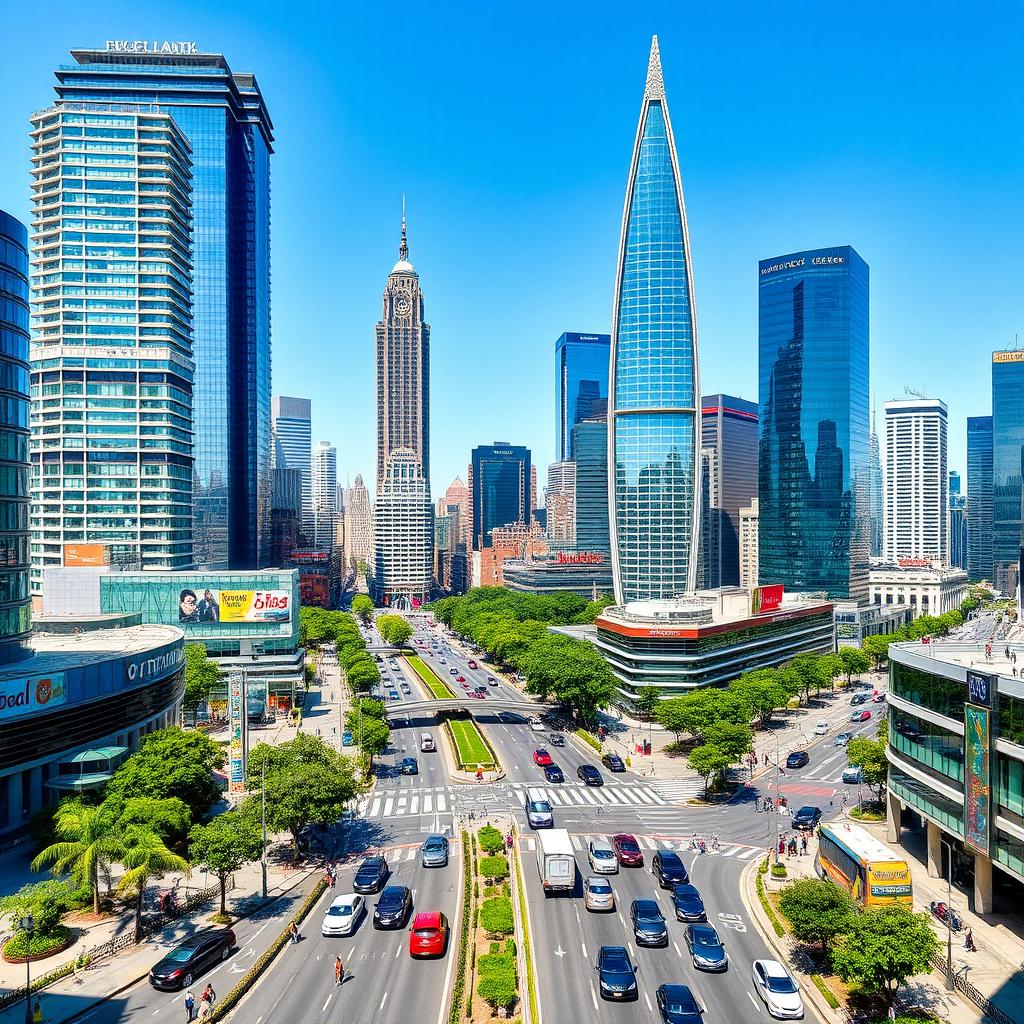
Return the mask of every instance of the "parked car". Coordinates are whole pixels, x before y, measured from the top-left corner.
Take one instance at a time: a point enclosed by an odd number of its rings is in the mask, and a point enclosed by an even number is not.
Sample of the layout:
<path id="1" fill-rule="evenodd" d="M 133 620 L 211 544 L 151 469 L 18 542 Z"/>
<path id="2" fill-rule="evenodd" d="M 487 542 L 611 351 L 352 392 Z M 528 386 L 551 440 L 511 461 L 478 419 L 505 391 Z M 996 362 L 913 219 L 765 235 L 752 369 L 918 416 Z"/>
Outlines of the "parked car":
<path id="1" fill-rule="evenodd" d="M 871 719 L 872 715 L 870 710 L 865 709 L 860 711 L 854 711 L 851 716 L 850 721 L 853 722 L 863 722 Z"/>
<path id="2" fill-rule="evenodd" d="M 595 766 L 588 764 L 582 764 L 577 770 L 577 775 L 579 779 L 589 786 L 603 786 L 603 778 L 598 770 Z"/>
<path id="3" fill-rule="evenodd" d="M 633 899 L 631 907 L 630 915 L 634 938 L 637 945 L 652 946 L 665 946 L 669 943 L 667 923 L 656 899 Z"/>
<path id="4" fill-rule="evenodd" d="M 830 727 L 828 721 L 820 721 L 815 725 L 814 734 L 820 736 L 827 735 Z"/>
<path id="5" fill-rule="evenodd" d="M 428 835 L 421 846 L 421 864 L 423 868 L 436 867 L 443 867 L 447 865 L 449 857 L 449 845 L 448 840 L 445 836 L 438 834 Z"/>
<path id="6" fill-rule="evenodd" d="M 812 805 L 804 805 L 792 817 L 792 827 L 797 830 L 806 831 L 813 831 L 819 823 L 822 816 L 822 809 Z"/>
<path id="7" fill-rule="evenodd" d="M 155 989 L 174 990 L 192 987 L 195 978 L 214 965 L 228 958 L 235 944 L 235 934 L 230 928 L 221 930 L 199 932 L 186 939 L 171 950 L 151 968 L 149 976 L 150 983 Z"/>
<path id="8" fill-rule="evenodd" d="M 543 748 L 538 748 L 534 751 L 533 758 L 535 765 L 542 767 L 545 767 L 554 764 L 553 759 L 548 751 Z"/>
<path id="9" fill-rule="evenodd" d="M 701 1024 L 703 1009 L 687 985 L 669 984 L 661 984 L 656 993 L 656 1002 L 663 1024 Z"/>
<path id="10" fill-rule="evenodd" d="M 605 874 L 618 873 L 618 860 L 611 844 L 604 840 L 593 839 L 589 842 L 587 856 L 591 869 L 597 872 Z"/>
<path id="11" fill-rule="evenodd" d="M 837 734 L 834 740 L 834 745 L 840 747 L 846 746 L 851 738 L 853 737 L 853 733 L 849 732 L 844 732 Z"/>
<path id="12" fill-rule="evenodd" d="M 379 892 L 390 873 L 386 859 L 381 855 L 370 855 L 363 860 L 356 872 L 353 881 L 353 887 L 356 892 L 364 894 Z"/>
<path id="13" fill-rule="evenodd" d="M 552 764 L 545 766 L 543 770 L 546 781 L 554 783 L 562 783 L 564 780 L 564 775 L 561 768 L 556 764 Z"/>
<path id="14" fill-rule="evenodd" d="M 842 776 L 842 782 L 846 784 L 860 784 L 863 780 L 863 771 L 861 766 L 848 765 L 843 771 Z"/>
<path id="15" fill-rule="evenodd" d="M 803 1017 L 804 1009 L 798 985 L 783 965 L 777 961 L 769 959 L 754 960 L 752 967 L 752 974 L 754 989 L 764 1002 L 770 1015 L 778 1019 L 794 1019 Z"/>
<path id="16" fill-rule="evenodd" d="M 626 833 L 620 833 L 612 836 L 611 843 L 618 861 L 622 866 L 642 867 L 644 862 L 643 852 L 634 836 Z"/>
<path id="17" fill-rule="evenodd" d="M 402 775 L 418 775 L 418 764 L 416 758 L 412 757 L 405 757 L 400 763 L 399 770 Z"/>
<path id="18" fill-rule="evenodd" d="M 673 889 L 672 900 L 677 920 L 689 922 L 702 922 L 707 920 L 706 910 L 699 892 L 692 884 L 679 884 Z"/>
<path id="19" fill-rule="evenodd" d="M 409 952 L 411 957 L 443 956 L 446 950 L 449 933 L 449 926 L 445 914 L 436 912 L 417 912 L 410 931 Z"/>
<path id="20" fill-rule="evenodd" d="M 584 884 L 584 901 L 585 909 L 593 911 L 613 911 L 615 907 L 615 900 L 613 888 L 606 878 L 599 876 L 593 875 L 585 877 Z"/>
<path id="21" fill-rule="evenodd" d="M 365 912 L 365 901 L 363 896 L 355 893 L 349 893 L 335 898 L 327 909 L 322 922 L 322 935 L 326 937 L 352 935 L 358 926 L 360 920 Z"/>
<path id="22" fill-rule="evenodd" d="M 659 850 L 655 853 L 652 863 L 652 871 L 659 881 L 661 888 L 673 889 L 676 885 L 689 883 L 689 877 L 684 863 L 676 852 Z"/>
<path id="23" fill-rule="evenodd" d="M 801 768 L 808 764 L 810 759 L 808 751 L 795 751 L 788 755 L 786 761 L 786 768 L 791 769 L 796 769 Z"/>
<path id="24" fill-rule="evenodd" d="M 602 763 L 610 771 L 614 773 L 621 773 L 626 771 L 626 767 L 624 761 L 618 754 L 609 753 L 602 757 Z"/>
<path id="25" fill-rule="evenodd" d="M 693 966 L 698 969 L 709 971 L 726 971 L 728 966 L 728 956 L 715 928 L 709 924 L 689 924 L 684 933 Z"/>
<path id="26" fill-rule="evenodd" d="M 611 1000 L 636 1000 L 638 996 L 636 973 L 637 968 L 632 964 L 627 949 L 622 946 L 601 946 L 598 952 L 596 967 L 599 978 L 599 989 L 601 998 Z"/>
<path id="27" fill-rule="evenodd" d="M 373 927 L 377 929 L 394 928 L 399 928 L 403 926 L 412 907 L 412 894 L 410 889 L 405 886 L 398 885 L 385 887 L 381 892 L 373 914 Z"/>

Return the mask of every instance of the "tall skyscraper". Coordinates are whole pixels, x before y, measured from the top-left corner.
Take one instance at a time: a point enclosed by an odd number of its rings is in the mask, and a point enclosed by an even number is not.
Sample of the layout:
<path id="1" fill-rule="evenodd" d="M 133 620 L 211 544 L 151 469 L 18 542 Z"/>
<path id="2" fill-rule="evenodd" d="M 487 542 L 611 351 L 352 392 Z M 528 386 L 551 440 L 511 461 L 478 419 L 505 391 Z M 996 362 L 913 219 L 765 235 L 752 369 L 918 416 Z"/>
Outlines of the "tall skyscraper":
<path id="1" fill-rule="evenodd" d="M 447 514 L 451 506 L 457 506 L 459 512 L 453 521 L 453 543 L 456 547 L 460 545 L 469 548 L 471 525 L 469 488 L 462 481 L 460 477 L 456 477 L 449 485 L 444 495 L 438 502 L 438 514 Z"/>
<path id="2" fill-rule="evenodd" d="M 698 344 L 690 251 L 681 179 L 666 98 L 657 40 L 654 36 L 626 192 L 617 265 L 610 364 L 609 415 L 610 510 L 614 588 L 616 601 L 669 598 L 695 588 L 699 538 L 697 401 L 699 397 Z"/>
<path id="3" fill-rule="evenodd" d="M 314 521 L 313 536 L 313 545 L 319 549 L 328 549 L 334 545 L 337 528 L 338 515 L 337 494 L 337 449 L 326 441 L 318 441 L 313 453 L 312 462 L 313 514 Z"/>
<path id="4" fill-rule="evenodd" d="M 369 495 L 361 474 L 357 474 L 353 486 L 347 490 L 344 503 L 344 517 L 345 561 L 349 568 L 356 569 L 361 561 L 369 566 L 373 557 L 373 510 L 370 503 Z"/>
<path id="5" fill-rule="evenodd" d="M 758 498 L 754 496 L 749 506 L 741 509 L 739 515 L 739 545 L 740 587 L 751 590 L 759 585 L 759 523 Z"/>
<path id="6" fill-rule="evenodd" d="M 530 526 L 531 496 L 531 454 L 529 449 L 502 441 L 498 441 L 491 445 L 478 446 L 472 450 L 470 468 L 470 509 L 472 525 L 472 549 L 478 551 L 492 546 L 492 529 L 517 523 Z"/>
<path id="7" fill-rule="evenodd" d="M 0 472 L 4 481 L 0 503 L 0 549 L 3 566 L 0 570 L 0 665 L 20 660 L 31 652 L 24 643 L 31 631 L 29 584 L 29 286 L 28 236 L 25 226 L 0 209 L 0 336 L 4 340 L 0 352 Z"/>
<path id="8" fill-rule="evenodd" d="M 993 416 L 967 417 L 967 500 L 968 518 L 967 571 L 970 582 L 993 579 Z"/>
<path id="9" fill-rule="evenodd" d="M 547 485 L 545 489 L 546 535 L 555 545 L 564 548 L 570 548 L 575 545 L 576 465 L 573 461 L 551 463 L 548 468 Z"/>
<path id="10" fill-rule="evenodd" d="M 869 266 L 850 246 L 842 246 L 790 254 L 759 262 L 759 386 L 760 408 L 759 488 L 759 576 L 764 583 L 782 583 L 792 591 L 825 592 L 833 599 L 865 602 L 868 598 L 869 538 L 868 534 L 869 346 Z"/>
<path id="11" fill-rule="evenodd" d="M 992 406 L 993 474 L 992 478 L 993 510 L 992 538 L 993 550 L 993 585 L 1009 597 L 1015 594 L 1022 547 L 1022 479 L 1024 469 L 1024 351 L 997 351 L 992 354 Z"/>
<path id="12" fill-rule="evenodd" d="M 301 498 L 300 519 L 301 529 L 311 544 L 314 531 L 312 473 L 311 404 L 309 399 L 280 396 L 274 396 L 272 400 L 272 442 L 273 465 L 275 469 L 297 470 L 301 475 Z"/>
<path id="13" fill-rule="evenodd" d="M 379 496 L 388 460 L 392 452 L 399 448 L 412 451 L 416 457 L 429 488 L 429 350 L 430 328 L 424 319 L 424 300 L 417 272 L 409 261 L 404 209 L 398 260 L 389 276 L 383 297 L 383 314 L 376 328 L 377 360 L 377 471 Z"/>
<path id="14" fill-rule="evenodd" d="M 135 104 L 97 110 L 66 101 L 32 116 L 33 273 L 34 334 L 32 345 L 32 590 L 42 592 L 44 567 L 98 559 L 122 567 L 171 570 L 189 566 L 193 560 L 193 424 L 192 164 L 189 143 L 169 112 Z"/>
<path id="15" fill-rule="evenodd" d="M 270 192 L 270 160 L 273 144 L 273 126 L 254 74 L 233 73 L 222 54 L 200 53 L 193 42 L 151 49 L 148 43 L 108 41 L 104 50 L 72 50 L 75 63 L 58 67 L 56 91 L 60 99 L 79 104 L 139 105 L 171 116 L 191 147 L 193 166 L 191 197 L 193 223 L 192 256 L 194 384 L 194 467 L 192 479 L 192 554 L 198 566 L 241 569 L 263 565 L 271 497 Z"/>
<path id="16" fill-rule="evenodd" d="M 961 480 L 959 472 L 952 469 L 949 473 L 948 537 L 949 553 L 948 564 L 952 567 L 967 569 L 968 522 L 966 495 L 961 493 Z"/>
<path id="17" fill-rule="evenodd" d="M 576 468 L 575 488 L 576 498 L 575 506 L 576 547 L 578 551 L 610 555 L 611 546 L 610 534 L 607 445 L 608 441 L 607 416 L 600 416 L 582 421 L 574 425 L 572 442 Z"/>
<path id="18" fill-rule="evenodd" d="M 575 457 L 572 445 L 572 429 L 579 421 L 607 414 L 610 341 L 610 335 L 566 332 L 557 339 L 555 345 L 556 369 L 556 462 L 569 462 Z"/>
<path id="19" fill-rule="evenodd" d="M 890 561 L 902 559 L 924 559 L 945 564 L 948 556 L 947 510 L 948 500 L 947 437 L 947 411 L 945 403 L 938 399 L 914 398 L 885 402 L 885 558 Z"/>
<path id="20" fill-rule="evenodd" d="M 868 452 L 868 507 L 870 552 L 871 558 L 881 558 L 884 550 L 884 489 L 879 438 L 877 433 L 873 410 L 872 413 Z"/>
<path id="21" fill-rule="evenodd" d="M 758 404 L 731 396 L 718 394 L 701 398 L 701 446 L 702 468 L 707 463 L 706 483 L 702 480 L 701 522 L 702 526 L 702 587 L 739 586 L 739 513 L 757 494 L 758 452 Z"/>

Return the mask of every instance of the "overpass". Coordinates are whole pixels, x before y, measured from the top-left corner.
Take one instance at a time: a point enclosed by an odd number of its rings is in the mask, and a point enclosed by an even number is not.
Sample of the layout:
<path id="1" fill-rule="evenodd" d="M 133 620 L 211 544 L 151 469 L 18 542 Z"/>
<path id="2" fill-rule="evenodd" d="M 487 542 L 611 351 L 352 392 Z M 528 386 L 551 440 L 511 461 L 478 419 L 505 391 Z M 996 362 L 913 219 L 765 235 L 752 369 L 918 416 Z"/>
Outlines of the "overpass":
<path id="1" fill-rule="evenodd" d="M 385 718 L 410 717 L 419 714 L 429 714 L 444 711 L 500 712 L 506 711 L 529 715 L 538 715 L 558 709 L 560 705 L 552 702 L 542 703 L 522 698 L 518 699 L 489 698 L 481 699 L 465 696 L 455 698 L 423 700 L 386 703 L 385 708 Z"/>

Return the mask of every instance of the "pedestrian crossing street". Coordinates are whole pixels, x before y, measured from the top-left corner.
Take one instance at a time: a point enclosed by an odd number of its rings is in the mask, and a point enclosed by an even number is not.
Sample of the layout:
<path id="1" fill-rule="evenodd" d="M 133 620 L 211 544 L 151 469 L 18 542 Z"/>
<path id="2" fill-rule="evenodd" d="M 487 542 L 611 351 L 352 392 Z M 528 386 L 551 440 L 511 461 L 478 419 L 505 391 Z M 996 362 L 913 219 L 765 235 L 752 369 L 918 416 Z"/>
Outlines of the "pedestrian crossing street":
<path id="1" fill-rule="evenodd" d="M 682 854 L 692 852 L 690 839 L 665 839 L 642 835 L 635 835 L 639 845 L 650 852 L 671 850 Z M 747 860 L 764 851 L 764 847 L 735 844 L 723 842 L 719 850 L 708 849 L 706 854 L 697 856 L 732 858 L 739 860 Z M 575 850 L 585 854 L 591 840 L 607 841 L 607 834 L 572 834 L 570 838 Z M 537 843 L 536 836 L 527 835 L 520 838 L 521 847 L 527 851 L 535 851 Z"/>

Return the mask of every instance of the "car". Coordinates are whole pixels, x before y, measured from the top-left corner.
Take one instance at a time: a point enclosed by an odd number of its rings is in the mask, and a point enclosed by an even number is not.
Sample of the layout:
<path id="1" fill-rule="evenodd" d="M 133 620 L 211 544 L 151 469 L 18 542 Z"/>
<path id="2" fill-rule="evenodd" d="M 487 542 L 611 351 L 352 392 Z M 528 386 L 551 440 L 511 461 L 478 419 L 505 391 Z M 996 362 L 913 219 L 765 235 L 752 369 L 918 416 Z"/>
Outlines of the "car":
<path id="1" fill-rule="evenodd" d="M 549 738 L 552 745 L 564 747 L 566 742 L 564 736 L 560 733 L 552 733 Z"/>
<path id="2" fill-rule="evenodd" d="M 577 770 L 577 775 L 579 779 L 589 786 L 603 786 L 603 778 L 598 770 L 595 766 L 588 764 L 582 764 Z"/>
<path id="3" fill-rule="evenodd" d="M 866 692 L 857 692 L 851 697 L 849 702 L 850 706 L 857 706 L 871 700 L 871 694 Z"/>
<path id="4" fill-rule="evenodd" d="M 447 663 L 446 659 L 442 658 L 439 658 L 439 663 L 442 665 L 448 664 Z"/>
<path id="5" fill-rule="evenodd" d="M 707 920 L 706 910 L 699 892 L 692 884 L 680 884 L 675 886 L 672 893 L 672 900 L 677 920 L 689 922 L 702 922 Z"/>
<path id="6" fill-rule="evenodd" d="M 854 711 L 850 718 L 850 722 L 864 722 L 870 720 L 872 716 L 871 710 L 864 709 L 866 710 Z"/>
<path id="7" fill-rule="evenodd" d="M 388 700 L 392 701 L 396 701 L 400 699 L 398 691 L 392 688 L 388 690 Z"/>
<path id="8" fill-rule="evenodd" d="M 628 952 L 624 946 L 600 946 L 595 966 L 598 972 L 600 994 L 603 999 L 612 1000 L 635 1000 L 639 997 L 636 974 L 637 967 L 631 962 Z"/>
<path id="9" fill-rule="evenodd" d="M 470 689 L 470 684 L 466 682 L 465 682 L 461 684 L 461 685 L 463 689 L 469 691 Z"/>
<path id="10" fill-rule="evenodd" d="M 583 885 L 585 909 L 593 911 L 615 911 L 615 900 L 613 888 L 606 878 L 595 875 L 585 877 Z"/>
<path id="11" fill-rule="evenodd" d="M 492 687 L 498 687 L 498 680 L 494 677 L 489 675 L 487 678 L 487 683 Z"/>
<path id="12" fill-rule="evenodd" d="M 353 888 L 357 893 L 366 894 L 379 892 L 390 873 L 386 859 L 381 855 L 370 855 L 363 860 L 356 872 L 353 881 Z"/>
<path id="13" fill-rule="evenodd" d="M 804 1009 L 798 985 L 783 965 L 776 960 L 768 959 L 753 960 L 752 973 L 754 989 L 764 1002 L 767 1010 L 771 1016 L 780 1019 L 795 1019 L 804 1017 Z"/>
<path id="14" fill-rule="evenodd" d="M 554 764 L 553 759 L 548 751 L 543 748 L 538 748 L 534 751 L 533 758 L 535 765 L 542 767 L 545 767 Z"/>
<path id="15" fill-rule="evenodd" d="M 458 669 L 454 667 L 453 667 L 449 669 L 449 674 L 458 676 Z"/>
<path id="16" fill-rule="evenodd" d="M 530 721 L 530 727 L 532 731 L 537 732 L 541 732 L 545 731 L 545 727 L 541 721 L 535 719 Z"/>
<path id="17" fill-rule="evenodd" d="M 808 764 L 810 759 L 807 751 L 795 751 L 788 755 L 786 761 L 786 768 L 791 769 L 797 769 L 803 767 Z"/>
<path id="18" fill-rule="evenodd" d="M 446 916 L 441 912 L 417 912 L 410 930 L 409 953 L 411 957 L 443 956 L 446 950 L 449 933 L 449 926 Z"/>
<path id="19" fill-rule="evenodd" d="M 412 892 L 406 885 L 386 886 L 381 892 L 378 901 L 375 906 L 372 923 L 375 929 L 398 928 L 403 926 L 412 908 Z"/>
<path id="20" fill-rule="evenodd" d="M 655 853 L 652 863 L 652 872 L 658 878 L 661 888 L 673 889 L 677 884 L 685 884 L 689 882 L 689 877 L 684 863 L 676 852 L 659 850 Z"/>
<path id="21" fill-rule="evenodd" d="M 449 857 L 449 845 L 448 840 L 445 836 L 438 834 L 427 835 L 421 846 L 421 864 L 423 868 L 436 867 L 443 867 L 447 865 Z"/>
<path id="22" fill-rule="evenodd" d="M 843 732 L 836 735 L 834 742 L 835 746 L 843 747 L 847 745 L 849 741 L 853 738 L 853 733 L 849 732 Z"/>
<path id="23" fill-rule="evenodd" d="M 887 697 L 886 693 L 875 693 L 872 698 L 873 702 L 877 704 L 885 703 Z"/>
<path id="24" fill-rule="evenodd" d="M 195 978 L 214 965 L 227 959 L 235 944 L 235 934 L 230 928 L 214 931 L 205 931 L 196 933 L 185 940 L 171 950 L 151 968 L 149 975 L 150 984 L 155 988 L 163 990 L 174 990 L 192 987 Z"/>
<path id="25" fill-rule="evenodd" d="M 644 862 L 643 852 L 634 836 L 626 833 L 620 833 L 612 836 L 611 843 L 617 859 L 622 866 L 642 867 Z"/>
<path id="26" fill-rule="evenodd" d="M 416 758 L 412 757 L 404 757 L 400 763 L 399 768 L 400 774 L 405 775 L 418 775 L 418 764 Z"/>
<path id="27" fill-rule="evenodd" d="M 679 984 L 661 984 L 656 991 L 656 1003 L 662 1024 L 701 1024 L 703 1009 L 688 986 Z"/>
<path id="28" fill-rule="evenodd" d="M 476 660 L 470 659 L 467 662 L 468 668 L 475 671 L 478 667 Z"/>
<path id="29" fill-rule="evenodd" d="M 363 896 L 355 893 L 350 893 L 339 896 L 333 900 L 327 909 L 322 924 L 322 935 L 326 937 L 352 935 L 356 929 L 361 918 L 365 912 L 365 901 Z"/>
<path id="30" fill-rule="evenodd" d="M 403 681 L 400 685 L 401 692 L 408 695 L 412 692 L 409 684 Z"/>
<path id="31" fill-rule="evenodd" d="M 688 925 L 684 933 L 693 966 L 699 970 L 712 971 L 726 971 L 728 966 L 728 956 L 714 926 L 706 923 Z"/>
<path id="32" fill-rule="evenodd" d="M 593 839 L 589 841 L 587 856 L 591 869 L 602 874 L 618 873 L 619 867 L 618 860 L 611 844 L 605 840 Z"/>
<path id="33" fill-rule="evenodd" d="M 827 735 L 830 727 L 829 723 L 826 721 L 820 721 L 815 725 L 814 734 L 820 736 Z"/>
<path id="34" fill-rule="evenodd" d="M 478 685 L 475 689 L 475 693 L 481 698 L 486 698 L 488 694 L 488 691 L 486 687 L 482 685 Z"/>
<path id="35" fill-rule="evenodd" d="M 822 816 L 822 809 L 812 805 L 806 805 L 799 808 L 795 814 L 793 814 L 791 823 L 794 829 L 804 831 L 813 831 L 819 823 Z"/>
<path id="36" fill-rule="evenodd" d="M 863 771 L 861 766 L 848 765 L 843 771 L 842 776 L 842 782 L 846 784 L 859 784 L 863 782 Z"/>
<path id="37" fill-rule="evenodd" d="M 562 783 L 564 780 L 564 775 L 562 769 L 556 764 L 552 764 L 545 766 L 543 770 L 546 781 L 554 783 Z"/>
<path id="38" fill-rule="evenodd" d="M 633 899 L 631 906 L 630 915 L 634 938 L 637 945 L 652 946 L 666 946 L 669 941 L 667 923 L 658 903 L 655 899 Z"/>
<path id="39" fill-rule="evenodd" d="M 626 767 L 624 761 L 618 754 L 608 753 L 603 756 L 601 760 L 603 765 L 609 769 L 612 773 L 621 773 L 626 771 Z"/>
<path id="40" fill-rule="evenodd" d="M 456 680 L 457 682 L 461 683 L 465 683 L 466 681 L 465 677 L 462 675 L 457 675 Z"/>

